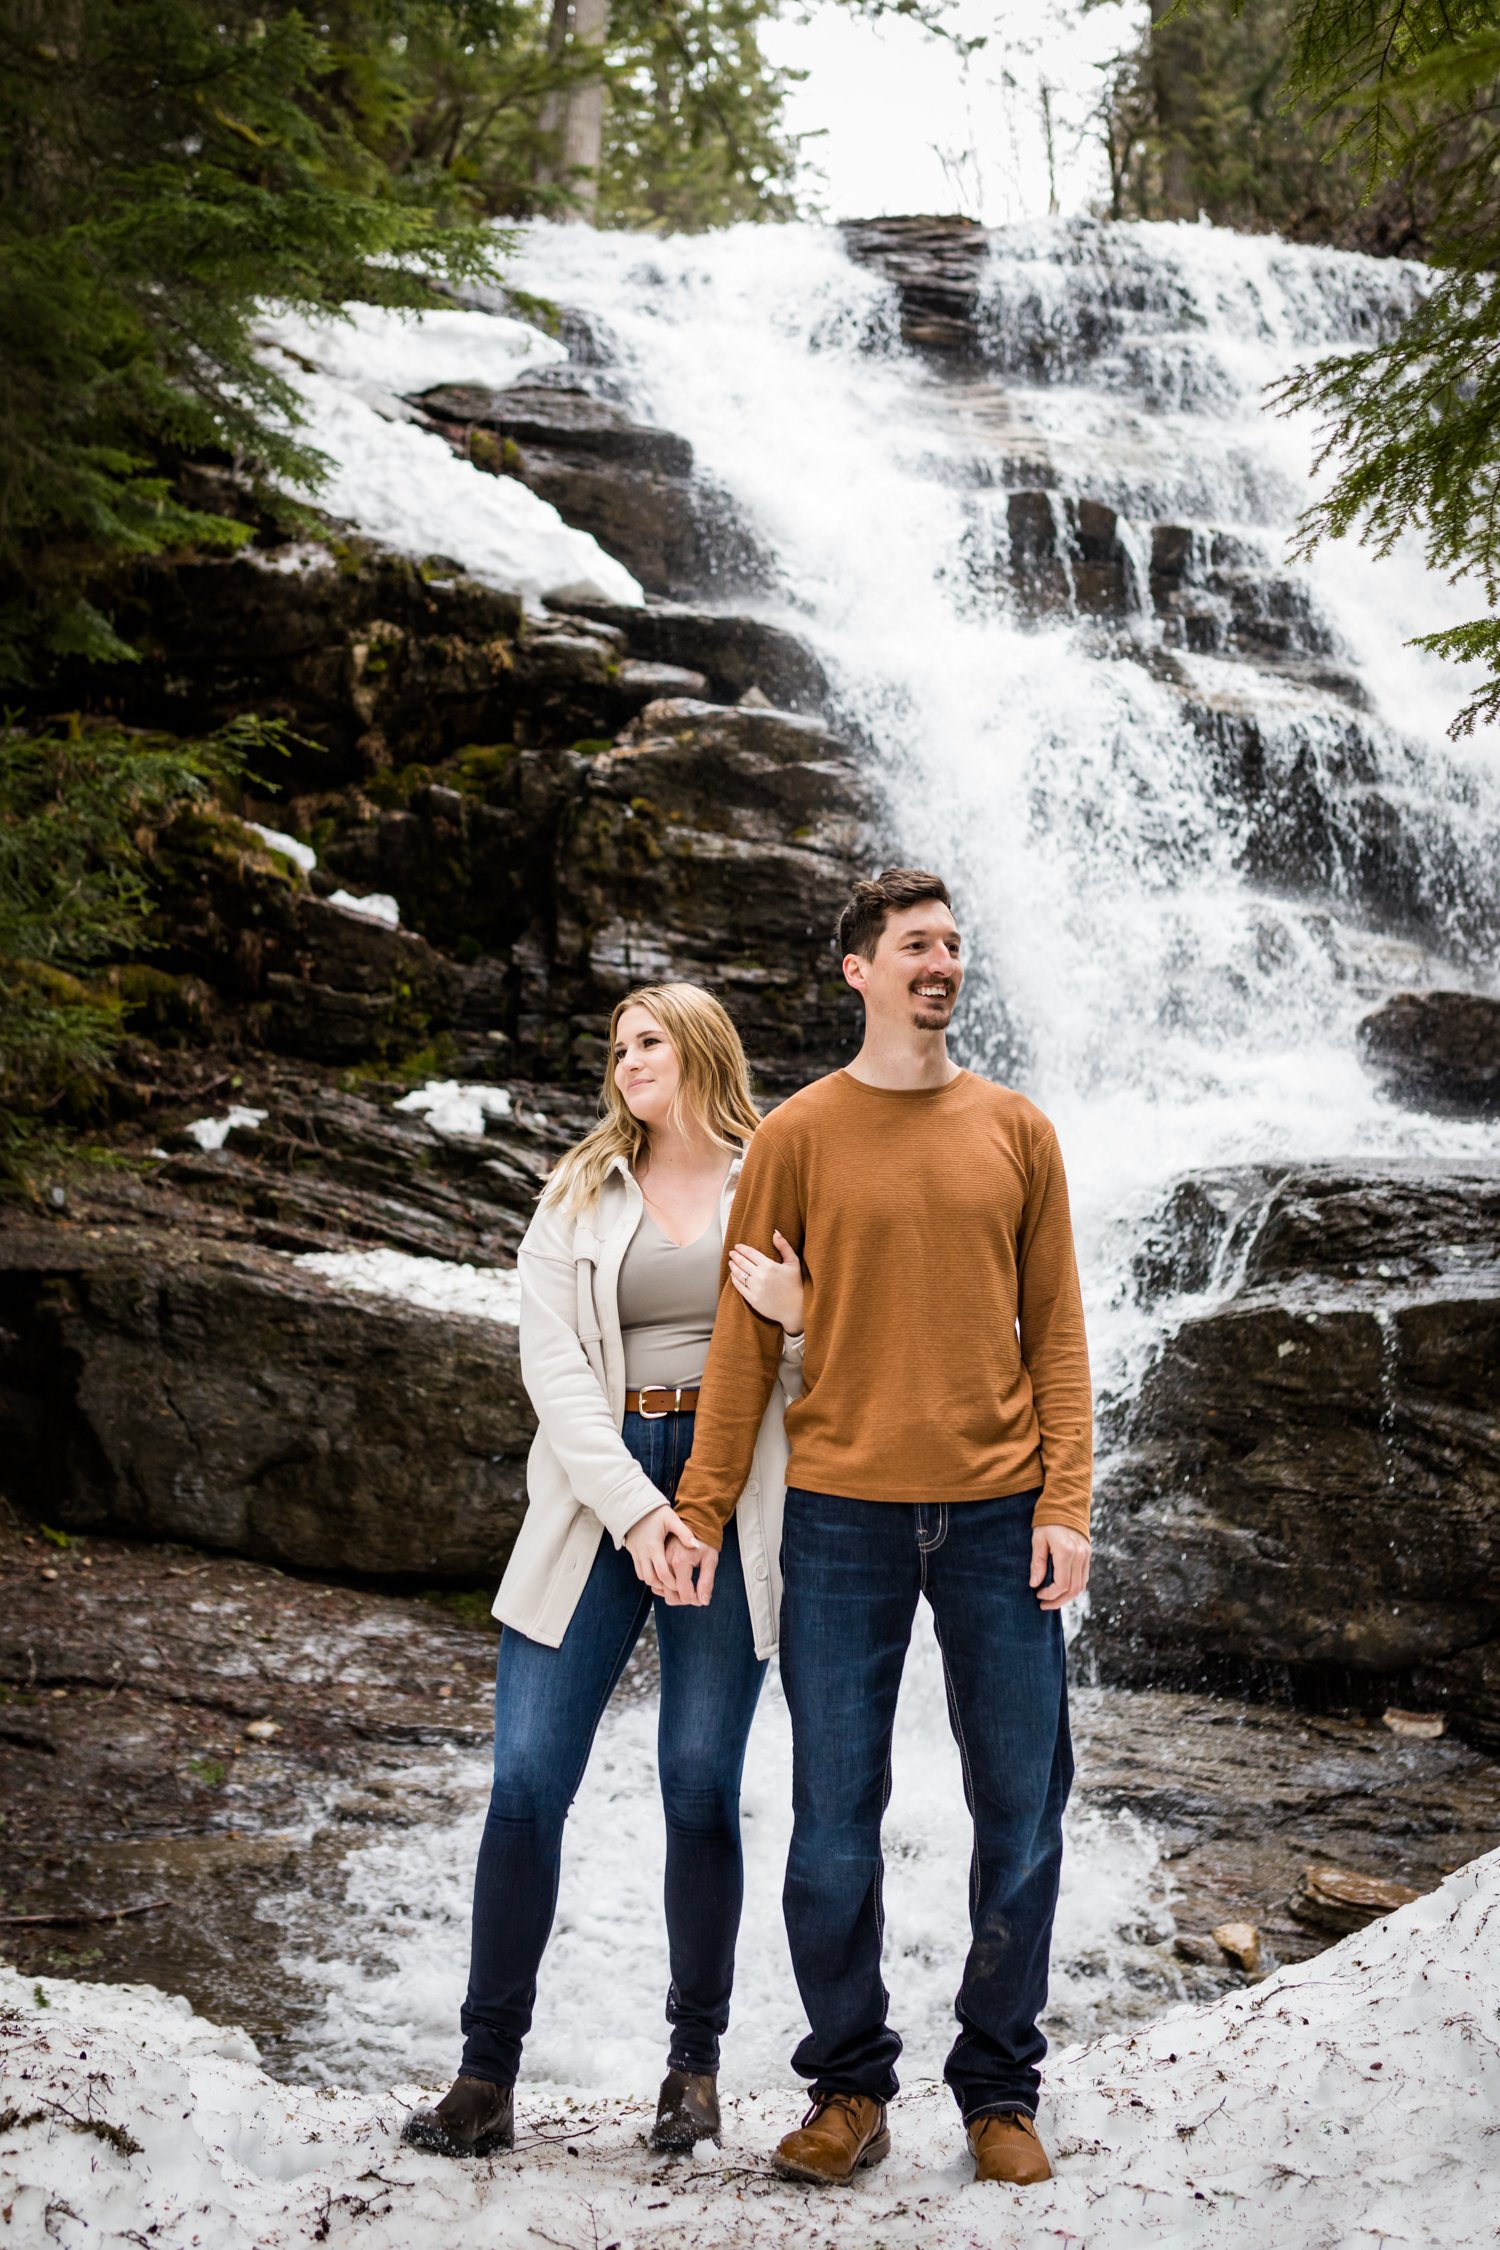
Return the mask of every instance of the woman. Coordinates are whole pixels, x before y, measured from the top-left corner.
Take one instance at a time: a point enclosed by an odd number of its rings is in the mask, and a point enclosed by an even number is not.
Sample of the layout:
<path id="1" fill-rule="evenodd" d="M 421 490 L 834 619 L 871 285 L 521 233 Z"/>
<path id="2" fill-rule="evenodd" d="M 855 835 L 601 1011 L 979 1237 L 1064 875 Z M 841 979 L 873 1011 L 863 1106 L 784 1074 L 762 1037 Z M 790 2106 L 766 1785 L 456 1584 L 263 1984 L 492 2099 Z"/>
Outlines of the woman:
<path id="1" fill-rule="evenodd" d="M 722 1239 L 745 1145 L 758 1123 L 739 1037 L 721 1004 L 700 987 L 681 982 L 635 990 L 614 1009 L 600 1123 L 558 1163 L 519 1251 L 521 1371 L 539 1423 L 528 1465 L 528 1510 L 494 1607 L 504 1627 L 497 1666 L 495 1780 L 478 1862 L 461 2074 L 437 2106 L 407 2118 L 405 2140 L 450 2156 L 484 2155 L 513 2144 L 513 2087 L 557 1896 L 563 1825 L 603 1711 L 653 1607 L 660 1655 L 659 1765 L 667 1832 L 665 1900 L 671 1980 L 666 2009 L 673 2032 L 651 2145 L 674 2151 L 718 2135 L 717 2050 L 727 2021 L 743 1883 L 737 1806 L 746 1741 L 776 1629 L 785 1466 L 784 1404 L 800 1387 L 802 1281 L 796 1254 L 778 1237 L 779 1263 L 741 1245 L 732 1253 L 731 1278 L 755 1309 L 787 1330 L 781 1384 L 762 1422 L 751 1479 L 726 1535 L 710 1606 L 666 1601 L 668 1543 L 699 1544 L 670 1505 L 691 1448 L 694 1408 L 718 1300 Z"/>

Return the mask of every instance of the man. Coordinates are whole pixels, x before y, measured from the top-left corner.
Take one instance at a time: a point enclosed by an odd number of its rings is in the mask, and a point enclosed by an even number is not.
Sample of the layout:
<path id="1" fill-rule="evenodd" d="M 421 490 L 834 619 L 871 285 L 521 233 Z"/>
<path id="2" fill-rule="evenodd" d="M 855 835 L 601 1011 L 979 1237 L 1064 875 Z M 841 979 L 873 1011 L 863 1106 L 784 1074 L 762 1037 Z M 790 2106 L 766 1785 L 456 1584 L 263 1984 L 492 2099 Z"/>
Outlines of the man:
<path id="1" fill-rule="evenodd" d="M 962 984 L 961 941 L 945 885 L 931 873 L 898 868 L 856 885 L 838 927 L 843 974 L 865 1003 L 865 1040 L 852 1064 L 790 1097 L 753 1137 L 725 1238 L 772 1254 L 777 1232 L 801 1254 L 806 1280 L 804 1395 L 790 1409 L 780 1661 L 794 1735 L 794 1827 L 783 1896 L 793 1962 L 811 2028 L 792 2063 L 811 2082 L 812 2106 L 774 2158 L 783 2176 L 832 2183 L 884 2158 L 901 2041 L 885 2020 L 881 1838 L 898 1686 L 919 1594 L 932 1605 L 974 1830 L 970 1891 L 972 1940 L 956 2005 L 960 2030 L 946 2066 L 981 2177 L 1025 2184 L 1051 2175 L 1034 2123 L 1063 1810 L 1072 1777 L 1060 1610 L 1087 1585 L 1092 1413 L 1086 1345 L 1063 1169 L 1051 1124 L 1025 1097 L 958 1068 L 945 1039 Z M 778 1365 L 782 1337 L 725 1282 L 677 1510 L 708 1550 L 714 1550 L 750 1472 L 754 1440 Z M 674 1546 L 679 1598 L 710 1599 L 716 1557 Z"/>

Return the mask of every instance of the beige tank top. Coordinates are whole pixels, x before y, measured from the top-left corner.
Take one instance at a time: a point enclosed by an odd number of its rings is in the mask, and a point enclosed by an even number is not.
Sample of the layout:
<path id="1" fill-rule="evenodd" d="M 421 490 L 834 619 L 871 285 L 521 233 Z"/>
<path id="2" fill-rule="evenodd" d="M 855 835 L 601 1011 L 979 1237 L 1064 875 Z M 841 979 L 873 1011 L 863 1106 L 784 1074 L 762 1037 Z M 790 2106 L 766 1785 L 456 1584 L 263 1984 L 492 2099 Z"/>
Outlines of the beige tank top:
<path id="1" fill-rule="evenodd" d="M 636 1390 L 648 1386 L 690 1387 L 701 1381 L 718 1303 L 722 1237 L 715 1218 L 694 1242 L 677 1247 L 646 1210 L 626 1252 L 619 1273 L 617 1303 L 622 1328 L 627 1388 Z"/>

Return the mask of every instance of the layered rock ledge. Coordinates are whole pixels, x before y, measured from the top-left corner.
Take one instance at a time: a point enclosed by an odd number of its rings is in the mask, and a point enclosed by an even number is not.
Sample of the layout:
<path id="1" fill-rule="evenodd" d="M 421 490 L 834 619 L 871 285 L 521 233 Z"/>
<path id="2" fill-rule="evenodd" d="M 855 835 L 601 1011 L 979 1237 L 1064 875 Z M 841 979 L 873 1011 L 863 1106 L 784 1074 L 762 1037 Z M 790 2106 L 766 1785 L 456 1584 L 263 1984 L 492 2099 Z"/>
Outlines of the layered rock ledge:
<path id="1" fill-rule="evenodd" d="M 1500 1164 L 1254 1167 L 1201 1176 L 1179 1189 L 1142 1261 L 1149 1289 L 1210 1291 L 1214 1272 L 1237 1275 L 1229 1292 L 1181 1320 L 1143 1384 L 1100 1493 L 1095 1606 L 1088 1642 L 1106 1678 L 1219 1680 L 1432 1708 L 1481 1742 L 1500 1742 L 1500 1434 L 1495 1421 L 1495 1371 L 1500 1365 Z"/>

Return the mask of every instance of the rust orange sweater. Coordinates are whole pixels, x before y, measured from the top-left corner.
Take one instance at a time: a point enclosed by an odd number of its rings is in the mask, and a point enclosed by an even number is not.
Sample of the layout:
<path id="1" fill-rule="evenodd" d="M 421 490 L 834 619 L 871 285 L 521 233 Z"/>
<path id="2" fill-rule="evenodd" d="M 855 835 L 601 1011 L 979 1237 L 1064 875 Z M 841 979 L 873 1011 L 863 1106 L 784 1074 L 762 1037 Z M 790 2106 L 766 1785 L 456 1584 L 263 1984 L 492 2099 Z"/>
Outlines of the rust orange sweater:
<path id="1" fill-rule="evenodd" d="M 1042 1488 L 1032 1520 L 1088 1532 L 1093 1405 L 1064 1171 L 1052 1125 L 1024 1096 L 964 1072 L 940 1088 L 904 1092 L 870 1087 L 841 1070 L 789 1098 L 753 1135 L 726 1231 L 726 1248 L 742 1240 L 772 1256 L 775 1227 L 802 1253 L 806 1282 L 804 1393 L 787 1411 L 791 1486 L 873 1501 L 974 1501 Z M 716 1547 L 749 1475 L 756 1433 L 779 1367 L 781 1330 L 752 1311 L 728 1281 L 726 1264 L 689 1461 L 675 1504 L 697 1535 Z"/>

